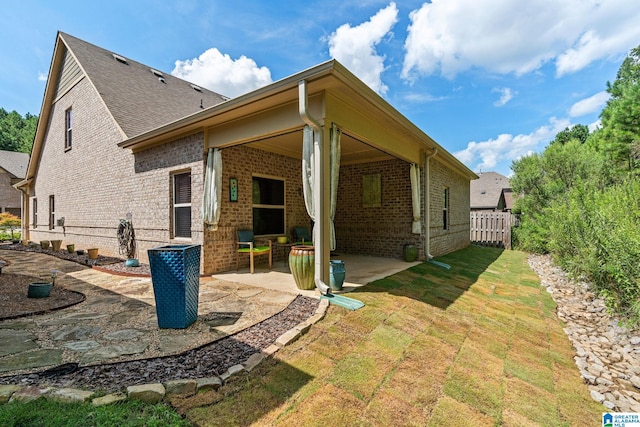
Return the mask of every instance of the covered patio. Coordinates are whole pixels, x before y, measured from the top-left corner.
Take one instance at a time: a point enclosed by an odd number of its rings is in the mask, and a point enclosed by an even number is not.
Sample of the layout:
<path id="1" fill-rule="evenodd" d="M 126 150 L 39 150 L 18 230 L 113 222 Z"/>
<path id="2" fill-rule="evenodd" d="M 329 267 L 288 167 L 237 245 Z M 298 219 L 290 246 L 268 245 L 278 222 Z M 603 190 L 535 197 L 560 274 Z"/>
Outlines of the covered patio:
<path id="1" fill-rule="evenodd" d="M 389 276 L 421 263 L 418 261 L 412 262 L 396 259 L 359 255 L 341 254 L 331 258 L 343 260 L 345 265 L 346 275 L 342 291 L 332 291 L 338 293 L 346 293 L 372 282 Z M 275 262 L 272 269 L 268 270 L 265 264 L 257 266 L 254 274 L 250 274 L 248 267 L 235 271 L 212 274 L 214 279 L 243 284 L 266 289 L 318 298 L 321 294 L 316 290 L 301 290 L 296 285 L 287 263 L 279 260 Z"/>

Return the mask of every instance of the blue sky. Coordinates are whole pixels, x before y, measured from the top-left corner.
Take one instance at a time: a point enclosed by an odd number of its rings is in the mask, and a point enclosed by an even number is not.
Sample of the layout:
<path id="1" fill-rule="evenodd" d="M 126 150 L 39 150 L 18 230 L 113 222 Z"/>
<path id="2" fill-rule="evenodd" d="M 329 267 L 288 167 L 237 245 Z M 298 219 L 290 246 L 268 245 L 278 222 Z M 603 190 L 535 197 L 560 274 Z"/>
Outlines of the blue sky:
<path id="1" fill-rule="evenodd" d="M 606 83 L 614 80 L 619 66 L 630 49 L 640 44 L 640 10 L 635 0 L 511 0 L 355 1 L 333 0 L 317 1 L 201 1 L 193 0 L 171 1 L 146 0 L 72 1 L 4 0 L 0 22 L 0 108 L 39 115 L 57 30 L 60 30 L 160 70 L 169 72 L 228 96 L 237 96 L 335 57 L 409 119 L 475 171 L 496 171 L 509 176 L 511 161 L 529 153 L 542 151 L 557 132 L 573 124 L 598 125 L 598 115 L 607 100 Z"/>

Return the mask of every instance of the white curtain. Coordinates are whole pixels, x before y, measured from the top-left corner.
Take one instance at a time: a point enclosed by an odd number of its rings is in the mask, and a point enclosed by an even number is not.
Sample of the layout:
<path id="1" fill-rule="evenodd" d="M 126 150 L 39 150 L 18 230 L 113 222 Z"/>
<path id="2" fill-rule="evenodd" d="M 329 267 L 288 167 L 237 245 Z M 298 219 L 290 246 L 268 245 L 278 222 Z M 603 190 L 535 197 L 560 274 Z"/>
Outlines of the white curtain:
<path id="1" fill-rule="evenodd" d="M 336 241 L 334 220 L 335 216 L 337 198 L 341 151 L 341 146 L 340 142 L 341 136 L 341 132 L 334 123 L 332 125 L 330 139 L 330 190 L 330 247 L 333 252 L 336 248 Z"/>
<path id="2" fill-rule="evenodd" d="M 220 149 L 210 147 L 207 158 L 207 164 L 205 172 L 204 188 L 202 213 L 204 224 L 212 231 L 217 230 L 220 213 L 222 185 L 222 161 Z"/>
<path id="3" fill-rule="evenodd" d="M 413 213 L 412 232 L 414 234 L 421 234 L 420 209 L 420 170 L 418 164 L 411 164 L 410 173 L 411 186 L 412 196 L 412 207 Z"/>
<path id="4" fill-rule="evenodd" d="M 310 126 L 305 126 L 303 133 L 302 180 L 303 178 L 303 191 L 307 212 L 313 221 L 316 222 L 313 200 L 314 183 L 318 179 L 316 173 L 314 166 L 314 144 L 319 143 L 320 134 L 312 130 Z M 335 228 L 334 224 L 337 196 L 341 149 L 340 142 L 341 131 L 334 124 L 331 128 L 330 143 L 330 249 L 333 251 L 336 247 Z"/>
<path id="5" fill-rule="evenodd" d="M 314 162 L 314 139 L 317 137 L 310 126 L 305 126 L 303 133 L 303 143 L 302 170 L 303 192 L 307 212 L 311 219 L 315 222 L 315 213 L 313 205 L 313 186 L 315 173 Z"/>

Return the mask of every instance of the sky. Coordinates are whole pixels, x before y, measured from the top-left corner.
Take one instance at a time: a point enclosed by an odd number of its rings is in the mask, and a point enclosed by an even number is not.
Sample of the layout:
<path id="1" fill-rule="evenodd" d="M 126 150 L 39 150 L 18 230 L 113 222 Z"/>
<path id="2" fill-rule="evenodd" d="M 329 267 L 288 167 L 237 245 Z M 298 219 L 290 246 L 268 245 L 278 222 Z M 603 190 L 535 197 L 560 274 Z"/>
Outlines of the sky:
<path id="1" fill-rule="evenodd" d="M 576 124 L 598 127 L 599 115 L 608 98 L 607 82 L 612 82 L 629 50 L 640 45 L 640 8 L 635 0 L 471 0 L 393 1 L 197 0 L 82 0 L 3 0 L 0 21 L 0 108 L 39 115 L 57 31 L 62 31 L 159 70 L 167 72 L 232 98 L 332 59 L 340 62 L 416 125 L 475 172 L 493 171 L 510 176 L 512 162 L 530 153 L 541 152 L 559 131 Z"/>

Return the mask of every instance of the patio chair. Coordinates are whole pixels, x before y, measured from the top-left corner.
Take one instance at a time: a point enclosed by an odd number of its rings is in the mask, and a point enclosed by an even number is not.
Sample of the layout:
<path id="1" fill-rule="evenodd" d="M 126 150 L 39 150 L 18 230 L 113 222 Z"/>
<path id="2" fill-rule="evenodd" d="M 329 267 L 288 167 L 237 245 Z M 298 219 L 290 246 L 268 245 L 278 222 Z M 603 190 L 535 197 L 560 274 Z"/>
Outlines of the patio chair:
<path id="1" fill-rule="evenodd" d="M 239 259 L 241 254 L 248 254 L 250 258 L 250 271 L 252 275 L 254 272 L 254 255 L 268 255 L 269 265 L 270 271 L 272 267 L 272 242 L 268 240 L 268 246 L 256 246 L 254 238 L 254 234 L 252 230 L 238 230 L 237 253 L 236 255 L 237 259 L 237 271 L 239 268 Z"/>
<path id="2" fill-rule="evenodd" d="M 310 234 L 309 229 L 308 227 L 295 227 L 294 230 L 294 241 L 298 244 L 312 245 L 313 244 L 313 240 Z"/>

